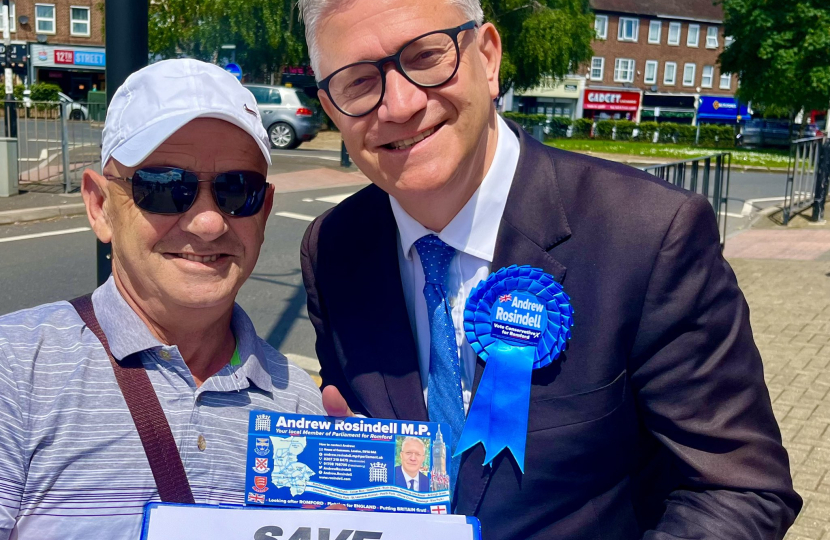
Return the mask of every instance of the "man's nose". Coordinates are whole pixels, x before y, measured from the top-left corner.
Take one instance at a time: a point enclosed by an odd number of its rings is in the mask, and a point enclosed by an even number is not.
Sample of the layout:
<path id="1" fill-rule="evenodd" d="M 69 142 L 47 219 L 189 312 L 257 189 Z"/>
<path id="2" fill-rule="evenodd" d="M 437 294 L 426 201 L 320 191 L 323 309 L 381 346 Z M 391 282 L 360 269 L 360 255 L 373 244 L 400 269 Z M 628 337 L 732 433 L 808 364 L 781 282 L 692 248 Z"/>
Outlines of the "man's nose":
<path id="1" fill-rule="evenodd" d="M 427 95 L 425 90 L 414 85 L 390 65 L 386 72 L 386 85 L 383 99 L 378 109 L 378 117 L 380 121 L 399 123 L 404 123 L 426 107 L 427 101 Z"/>
<path id="2" fill-rule="evenodd" d="M 227 221 L 223 213 L 218 209 L 213 196 L 211 182 L 200 182 L 196 199 L 191 207 L 180 219 L 179 224 L 182 229 L 197 236 L 207 242 L 212 241 L 222 236 L 228 229 Z"/>

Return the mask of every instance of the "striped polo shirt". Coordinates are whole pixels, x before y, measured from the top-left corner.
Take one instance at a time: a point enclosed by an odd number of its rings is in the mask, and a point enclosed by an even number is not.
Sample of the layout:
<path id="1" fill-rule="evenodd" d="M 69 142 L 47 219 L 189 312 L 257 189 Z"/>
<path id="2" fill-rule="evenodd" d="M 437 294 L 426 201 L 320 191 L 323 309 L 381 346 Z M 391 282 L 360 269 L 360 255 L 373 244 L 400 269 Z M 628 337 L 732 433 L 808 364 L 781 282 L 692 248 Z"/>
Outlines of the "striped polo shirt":
<path id="1" fill-rule="evenodd" d="M 160 499 L 139 437 L 104 348 L 68 302 L 57 302 L 0 317 L 0 540 L 57 539 L 65 540 L 98 538 L 134 540 L 139 537 L 144 504 Z M 112 278 L 93 293 L 93 307 L 117 361 L 139 352 L 170 426 L 197 503 L 238 505 L 244 503 L 248 411 L 255 409 L 324 415 L 320 393 L 310 376 L 257 336 L 251 321 L 239 306 L 235 304 L 231 323 L 240 359 L 229 363 L 198 388 L 177 347 L 161 344 L 120 295 Z"/>

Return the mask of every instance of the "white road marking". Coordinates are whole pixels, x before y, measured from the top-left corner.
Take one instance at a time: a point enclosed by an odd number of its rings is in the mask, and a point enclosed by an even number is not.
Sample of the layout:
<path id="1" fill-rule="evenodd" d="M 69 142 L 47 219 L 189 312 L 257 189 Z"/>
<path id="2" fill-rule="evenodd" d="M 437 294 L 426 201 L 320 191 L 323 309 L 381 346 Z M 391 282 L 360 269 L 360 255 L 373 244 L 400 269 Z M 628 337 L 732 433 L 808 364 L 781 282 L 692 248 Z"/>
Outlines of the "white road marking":
<path id="1" fill-rule="evenodd" d="M 273 215 L 293 219 L 311 222 L 316 219 L 314 216 L 310 216 L 303 214 L 296 213 L 290 212 L 277 212 Z"/>
<path id="2" fill-rule="evenodd" d="M 271 156 L 282 157 L 292 157 L 312 159 L 317 159 L 340 162 L 340 157 L 333 157 L 316 155 L 302 154 L 297 154 L 289 153 L 282 151 L 284 152 L 272 152 Z"/>
<path id="3" fill-rule="evenodd" d="M 24 240 L 69 234 L 81 232 L 90 231 L 90 227 L 82 227 L 56 231 L 50 231 L 48 232 L 31 234 L 5 238 L 0 238 L 0 243 Z"/>
<path id="4" fill-rule="evenodd" d="M 333 204 L 338 204 L 350 196 L 354 194 L 354 192 L 345 193 L 317 198 L 316 201 L 328 203 Z"/>
<path id="5" fill-rule="evenodd" d="M 305 198 L 301 200 L 303 201 L 301 202 L 312 202 L 315 200 L 311 198 Z"/>

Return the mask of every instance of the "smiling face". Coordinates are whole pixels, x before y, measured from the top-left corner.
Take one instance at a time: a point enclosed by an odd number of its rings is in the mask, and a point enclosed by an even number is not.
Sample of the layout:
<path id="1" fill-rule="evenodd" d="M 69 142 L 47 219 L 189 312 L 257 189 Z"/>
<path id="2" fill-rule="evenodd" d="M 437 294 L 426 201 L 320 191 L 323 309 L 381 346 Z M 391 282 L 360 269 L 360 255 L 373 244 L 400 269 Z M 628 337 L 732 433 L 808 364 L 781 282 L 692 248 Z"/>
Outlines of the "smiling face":
<path id="1" fill-rule="evenodd" d="M 273 191 L 269 187 L 263 209 L 254 216 L 241 218 L 231 217 L 220 212 L 214 201 L 210 183 L 201 181 L 196 201 L 186 213 L 177 215 L 150 214 L 138 208 L 133 201 L 131 187 L 127 181 L 105 177 L 131 177 L 137 169 L 150 166 L 171 166 L 199 172 L 199 180 L 210 180 L 219 172 L 247 170 L 267 174 L 267 165 L 259 148 L 250 135 L 229 123 L 215 119 L 196 119 L 183 127 L 169 138 L 141 164 L 134 168 L 125 167 L 113 160 L 106 165 L 103 177 L 90 171 L 85 172 L 84 194 L 89 209 L 95 185 L 102 195 L 100 218 L 92 221 L 95 231 L 101 241 L 112 243 L 113 274 L 120 289 L 146 313 L 181 313 L 182 308 L 215 308 L 222 311 L 231 309 L 236 294 L 255 266 L 264 237 L 264 229 L 273 200 Z"/>
<path id="2" fill-rule="evenodd" d="M 402 445 L 400 455 L 402 469 L 411 477 L 415 478 L 422 466 L 425 460 L 425 448 L 424 444 L 416 440 L 406 439 Z"/>
<path id="3" fill-rule="evenodd" d="M 419 88 L 408 81 L 389 64 L 385 67 L 386 75 L 385 95 L 379 107 L 365 117 L 353 118 L 340 113 L 322 90 L 318 94 L 326 111 L 338 127 L 352 159 L 373 182 L 407 206 L 407 201 L 425 200 L 440 195 L 459 198 L 456 211 L 466 202 L 481 182 L 495 148 L 495 111 L 492 100 L 498 95 L 498 70 L 501 53 L 499 38 L 493 26 L 486 23 L 482 28 L 459 33 L 460 59 L 457 73 L 445 84 L 436 88 Z M 321 61 L 319 76 L 325 77 L 345 65 L 364 60 L 376 60 L 395 53 L 410 40 L 428 32 L 456 27 L 468 21 L 461 10 L 444 0 L 355 0 L 342 3 L 322 18 L 316 31 Z"/>

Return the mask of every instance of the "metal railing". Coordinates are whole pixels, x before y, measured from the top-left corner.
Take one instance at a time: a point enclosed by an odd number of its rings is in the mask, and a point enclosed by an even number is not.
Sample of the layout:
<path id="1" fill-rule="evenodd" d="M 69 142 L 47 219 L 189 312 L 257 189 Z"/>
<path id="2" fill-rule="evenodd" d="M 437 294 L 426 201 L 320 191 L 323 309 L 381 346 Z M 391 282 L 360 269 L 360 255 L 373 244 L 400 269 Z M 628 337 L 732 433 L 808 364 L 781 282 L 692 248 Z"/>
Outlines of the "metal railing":
<path id="1" fill-rule="evenodd" d="M 787 225 L 793 216 L 809 207 L 813 207 L 813 221 L 823 221 L 824 210 L 827 193 L 828 173 L 830 169 L 830 142 L 824 137 L 802 138 L 791 143 L 788 166 L 783 207 L 783 224 Z"/>
<path id="2" fill-rule="evenodd" d="M 20 189 L 57 192 L 71 192 L 79 189 L 84 168 L 99 166 L 103 113 L 95 109 L 97 104 L 49 102 L 15 101 L 10 103 L 17 112 L 18 167 Z M 9 119 L 3 114 L 5 133 L 9 133 Z"/>
<path id="3" fill-rule="evenodd" d="M 643 170 L 675 185 L 705 196 L 709 201 L 715 211 L 720 237 L 721 248 L 725 245 L 726 232 L 727 204 L 731 167 L 731 153 L 725 152 L 702 157 L 654 166 L 645 167 Z"/>

